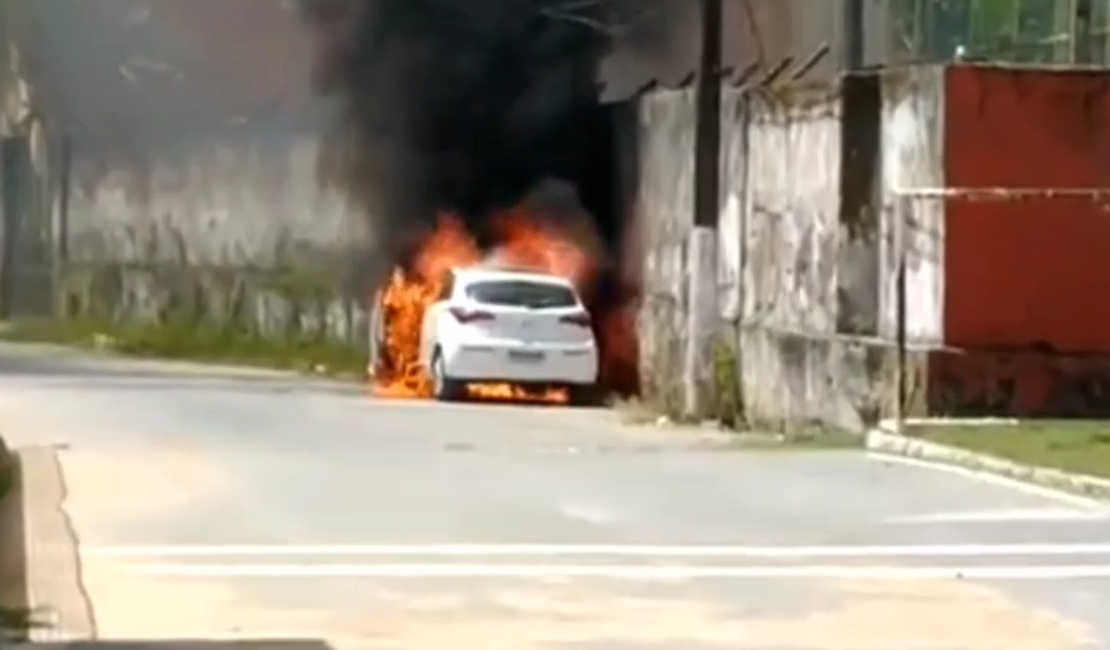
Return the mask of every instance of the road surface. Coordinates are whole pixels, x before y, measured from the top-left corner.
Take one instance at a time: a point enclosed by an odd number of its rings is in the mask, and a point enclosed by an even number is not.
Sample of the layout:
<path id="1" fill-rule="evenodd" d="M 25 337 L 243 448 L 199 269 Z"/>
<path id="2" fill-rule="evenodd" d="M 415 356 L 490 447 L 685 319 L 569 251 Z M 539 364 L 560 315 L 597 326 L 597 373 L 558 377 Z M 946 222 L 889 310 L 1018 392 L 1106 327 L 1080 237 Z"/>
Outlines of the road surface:
<path id="1" fill-rule="evenodd" d="M 164 363 L 111 360 L 41 348 L 0 345 L 0 427 L 13 445 L 33 450 L 61 473 L 34 477 L 36 549 L 39 600 L 57 611 L 60 638 L 94 634 L 100 639 L 305 639 L 338 649 L 563 650 L 801 648 L 820 650 L 887 648 L 1033 649 L 1110 647 L 1110 517 L 1098 504 L 954 472 L 846 452 L 746 452 L 727 447 L 719 435 L 625 427 L 611 414 L 599 411 L 375 401 L 353 387 L 262 373 L 235 372 Z"/>

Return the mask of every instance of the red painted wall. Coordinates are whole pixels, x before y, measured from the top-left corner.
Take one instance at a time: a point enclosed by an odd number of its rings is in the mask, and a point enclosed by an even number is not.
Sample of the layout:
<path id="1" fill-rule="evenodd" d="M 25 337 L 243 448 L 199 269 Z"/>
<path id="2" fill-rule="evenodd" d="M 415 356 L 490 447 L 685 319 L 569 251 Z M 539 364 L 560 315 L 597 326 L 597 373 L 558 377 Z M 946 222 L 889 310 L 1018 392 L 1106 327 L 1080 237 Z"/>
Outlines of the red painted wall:
<path id="1" fill-rule="evenodd" d="M 1039 340 L 1061 352 L 1110 352 L 1110 200 L 1043 198 L 998 202 L 975 202 L 953 197 L 946 202 L 945 339 L 957 347 L 1025 347 Z M 1110 73 L 952 67 L 947 72 L 944 119 L 946 183 L 949 187 L 1110 187 Z"/>

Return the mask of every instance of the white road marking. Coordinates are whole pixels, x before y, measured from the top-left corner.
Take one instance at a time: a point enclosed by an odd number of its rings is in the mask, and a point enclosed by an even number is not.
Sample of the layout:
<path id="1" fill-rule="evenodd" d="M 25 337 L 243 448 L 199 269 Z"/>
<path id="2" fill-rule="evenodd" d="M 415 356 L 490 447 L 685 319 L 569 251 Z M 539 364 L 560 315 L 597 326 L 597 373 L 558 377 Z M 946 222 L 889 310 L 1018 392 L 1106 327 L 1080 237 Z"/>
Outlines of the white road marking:
<path id="1" fill-rule="evenodd" d="M 1052 580 L 1110 578 L 1110 565 L 1008 566 L 881 566 L 804 565 L 784 566 L 696 566 L 515 564 L 182 564 L 165 563 L 125 565 L 118 570 L 132 576 L 170 578 L 516 578 L 588 578 L 648 581 L 704 579 L 849 579 L 872 580 L 958 579 L 1005 580 Z"/>
<path id="2" fill-rule="evenodd" d="M 81 549 L 83 557 L 134 558 L 181 558 L 270 556 L 275 557 L 395 556 L 400 557 L 610 557 L 667 558 L 757 558 L 768 559 L 902 557 L 971 557 L 1048 555 L 1053 556 L 1110 555 L 1110 543 L 1016 543 L 1009 544 L 865 545 L 825 546 L 711 546 L 569 544 L 404 544 L 266 545 L 180 545 L 86 546 Z"/>
<path id="3" fill-rule="evenodd" d="M 978 511 L 961 511 L 941 512 L 893 517 L 886 520 L 887 523 L 904 524 L 929 523 L 978 523 L 1065 521 L 1110 521 L 1110 511 L 1100 512 L 1084 509 L 1062 508 L 1046 508 L 1036 509 L 1028 508 L 1026 509 L 1005 509 Z"/>
<path id="4" fill-rule="evenodd" d="M 1079 508 L 1104 512 L 1110 512 L 1110 503 L 1097 499 L 1074 494 L 1061 490 L 1051 488 L 992 473 L 973 470 L 958 465 L 907 457 L 879 452 L 867 452 L 868 457 L 880 462 L 892 463 L 949 473 L 967 478 L 1067 504 Z"/>

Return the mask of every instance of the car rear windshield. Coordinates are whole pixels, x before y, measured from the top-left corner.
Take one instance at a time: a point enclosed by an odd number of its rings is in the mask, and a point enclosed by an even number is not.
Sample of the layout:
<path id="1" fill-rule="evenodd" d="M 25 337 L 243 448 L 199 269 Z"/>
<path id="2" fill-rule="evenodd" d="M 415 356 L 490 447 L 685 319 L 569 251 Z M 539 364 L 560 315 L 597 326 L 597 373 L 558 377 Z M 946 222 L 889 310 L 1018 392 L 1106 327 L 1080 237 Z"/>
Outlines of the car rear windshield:
<path id="1" fill-rule="evenodd" d="M 512 280 L 478 282 L 467 287 L 466 293 L 469 298 L 488 305 L 525 307 L 532 308 L 547 308 L 570 307 L 577 304 L 576 296 L 572 290 L 567 287 L 554 284 Z"/>

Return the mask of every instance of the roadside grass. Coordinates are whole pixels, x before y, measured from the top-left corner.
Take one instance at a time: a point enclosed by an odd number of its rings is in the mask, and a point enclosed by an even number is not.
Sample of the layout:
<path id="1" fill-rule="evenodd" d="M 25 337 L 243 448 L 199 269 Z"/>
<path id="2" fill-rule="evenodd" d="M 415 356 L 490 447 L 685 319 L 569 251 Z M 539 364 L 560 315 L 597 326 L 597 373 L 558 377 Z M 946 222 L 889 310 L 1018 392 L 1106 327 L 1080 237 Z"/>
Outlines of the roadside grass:
<path id="1" fill-rule="evenodd" d="M 1044 467 L 1110 479 L 1110 421 L 1027 421 L 1016 425 L 994 424 L 981 426 L 947 425 L 922 427 L 911 432 L 925 439 L 1029 465 Z"/>
<path id="2" fill-rule="evenodd" d="M 730 449 L 750 451 L 834 451 L 863 449 L 865 440 L 863 436 L 845 431 L 831 430 L 800 431 L 788 434 L 766 434 L 746 432 L 740 432 L 729 446 Z"/>
<path id="3" fill-rule="evenodd" d="M 864 449 L 866 439 L 860 434 L 819 426 L 815 426 L 785 434 L 763 432 L 746 428 L 741 419 L 702 423 L 686 421 L 674 415 L 674 411 L 646 399 L 626 399 L 613 401 L 610 406 L 615 409 L 622 424 L 633 427 L 660 428 L 717 428 L 731 435 L 730 440 L 723 446 L 722 450 L 768 451 L 829 451 L 853 449 Z"/>
<path id="4" fill-rule="evenodd" d="M 365 373 L 365 356 L 351 346 L 320 337 L 300 336 L 270 337 L 251 331 L 186 321 L 118 323 L 94 319 L 44 319 L 11 321 L 0 332 L 0 338 L 10 341 L 49 343 L 89 350 L 112 352 L 130 356 L 231 364 L 301 372 L 345 378 L 356 378 Z"/>
<path id="5" fill-rule="evenodd" d="M 7 638 L 14 640 L 18 640 L 26 638 L 27 633 L 36 627 L 33 614 L 30 610 L 0 607 L 0 640 Z"/>

